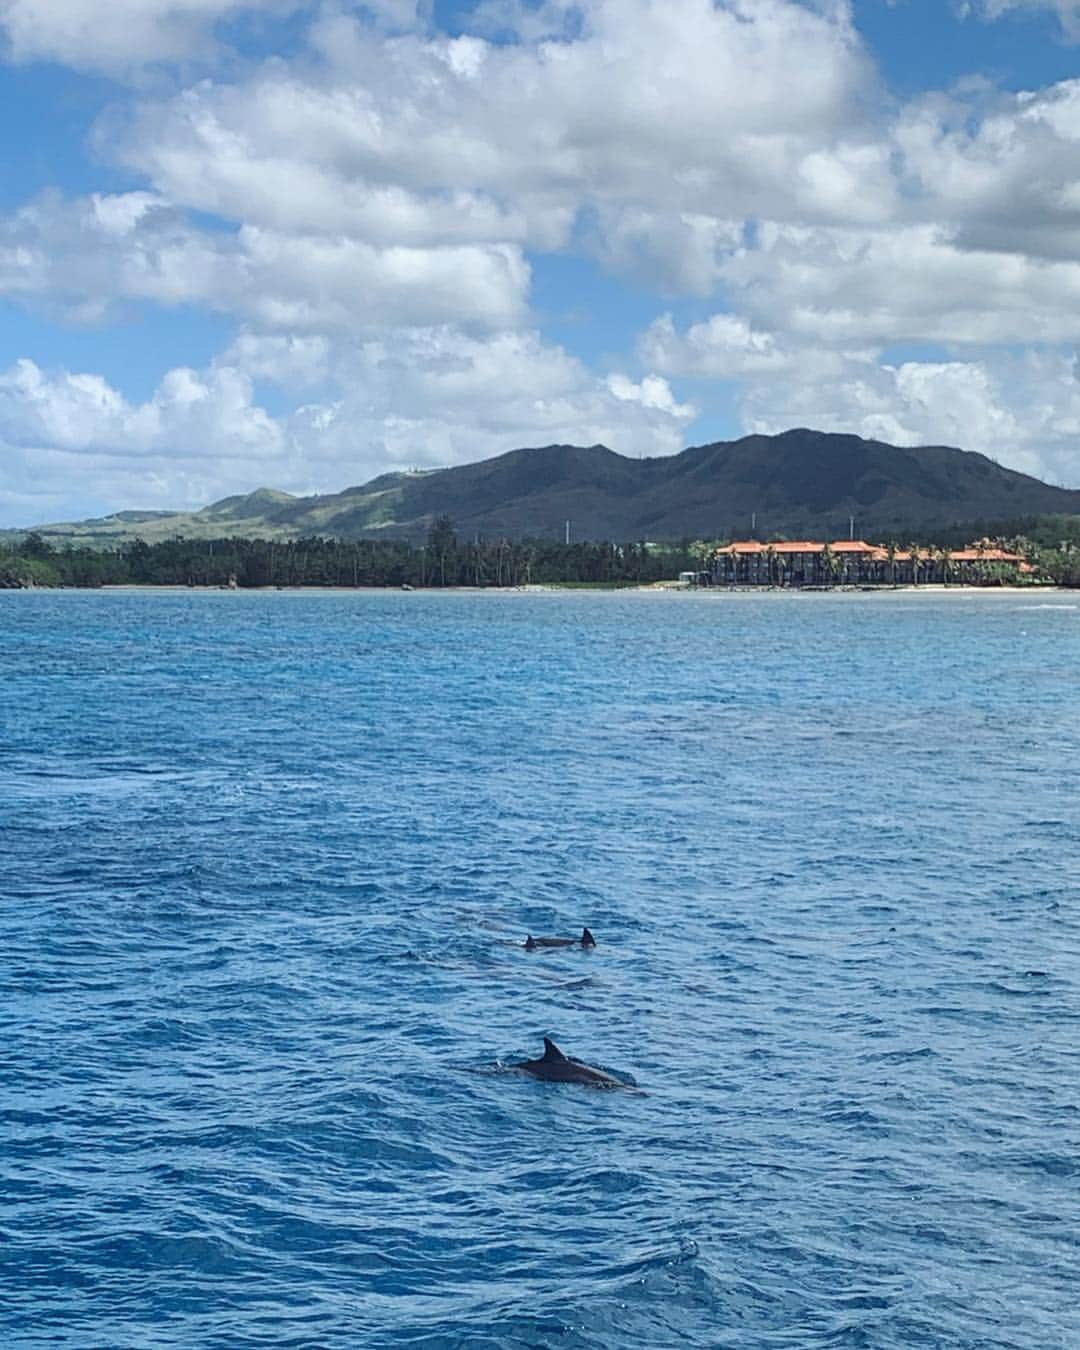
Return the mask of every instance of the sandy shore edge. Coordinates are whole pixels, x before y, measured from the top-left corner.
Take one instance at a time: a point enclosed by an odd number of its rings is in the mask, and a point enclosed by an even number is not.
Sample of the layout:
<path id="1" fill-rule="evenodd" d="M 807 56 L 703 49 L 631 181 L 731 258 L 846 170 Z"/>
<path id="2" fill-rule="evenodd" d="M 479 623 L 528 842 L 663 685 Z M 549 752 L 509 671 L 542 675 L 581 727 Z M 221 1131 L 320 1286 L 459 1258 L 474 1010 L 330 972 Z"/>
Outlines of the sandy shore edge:
<path id="1" fill-rule="evenodd" d="M 712 599 L 752 596 L 799 596 L 812 599 L 824 596 L 856 597 L 901 595 L 948 596 L 1021 596 L 1030 598 L 1075 596 L 1080 598 L 1080 590 L 1050 585 L 1004 585 L 988 586 L 930 583 L 889 586 L 839 586 L 832 588 L 741 586 L 693 587 L 673 582 L 662 582 L 641 586 L 565 585 L 540 583 L 511 587 L 448 587 L 426 588 L 326 586 L 264 587 L 229 588 L 217 586 L 193 587 L 184 585 L 132 583 L 112 584 L 96 587 L 34 587 L 12 588 L 11 593 L 138 593 L 248 595 L 285 594 L 323 595 L 392 594 L 422 596 L 455 594 L 509 596 L 528 594 L 560 595 L 593 594 L 708 597 Z"/>

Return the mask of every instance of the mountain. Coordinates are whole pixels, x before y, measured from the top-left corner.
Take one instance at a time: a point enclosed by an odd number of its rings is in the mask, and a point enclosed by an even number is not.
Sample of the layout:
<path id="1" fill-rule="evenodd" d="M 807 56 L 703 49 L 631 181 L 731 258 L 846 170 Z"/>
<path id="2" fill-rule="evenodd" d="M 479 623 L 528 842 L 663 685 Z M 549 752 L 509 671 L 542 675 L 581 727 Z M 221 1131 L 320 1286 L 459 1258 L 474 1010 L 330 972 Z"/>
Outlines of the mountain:
<path id="1" fill-rule="evenodd" d="M 854 436 L 797 429 L 774 436 L 757 435 L 691 448 L 669 458 L 629 459 L 601 446 L 558 445 L 510 451 L 488 460 L 442 470 L 388 474 L 335 494 L 301 497 L 267 489 L 232 497 L 191 513 L 126 512 L 96 520 L 36 527 L 50 541 L 105 544 L 140 538 L 151 542 L 171 537 L 208 538 L 230 535 L 284 539 L 316 534 L 351 539 L 366 537 L 424 539 L 434 518 L 449 515 L 460 537 L 561 537 L 569 520 L 573 539 L 660 540 L 746 535 L 754 515 L 758 534 L 846 536 L 852 516 L 860 536 L 901 539 L 912 529 L 1047 514 L 1080 514 L 1080 491 L 1055 487 L 1003 467 L 983 455 L 943 446 L 902 448 Z"/>

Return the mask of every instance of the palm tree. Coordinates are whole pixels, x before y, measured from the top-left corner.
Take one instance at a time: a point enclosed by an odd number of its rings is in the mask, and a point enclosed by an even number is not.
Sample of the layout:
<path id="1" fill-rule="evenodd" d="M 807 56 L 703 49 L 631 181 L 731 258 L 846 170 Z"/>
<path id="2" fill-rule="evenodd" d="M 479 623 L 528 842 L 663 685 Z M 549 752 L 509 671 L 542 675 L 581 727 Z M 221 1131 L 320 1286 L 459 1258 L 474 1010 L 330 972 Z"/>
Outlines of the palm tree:
<path id="1" fill-rule="evenodd" d="M 837 576 L 841 565 L 840 559 L 835 555 L 830 545 L 826 543 L 823 548 L 822 557 L 822 565 L 829 585 L 835 585 Z"/>
<path id="2" fill-rule="evenodd" d="M 975 569 L 980 584 L 986 584 L 989 576 L 989 567 L 983 555 L 991 545 L 991 541 L 985 537 L 977 541 L 976 546 L 977 559 Z"/>
<path id="3" fill-rule="evenodd" d="M 919 546 L 913 542 L 909 546 L 909 551 L 911 559 L 912 580 L 912 584 L 917 586 L 919 582 L 919 569 L 922 564 L 922 558 L 920 557 Z"/>
<path id="4" fill-rule="evenodd" d="M 951 552 L 948 548 L 943 547 L 938 550 L 938 560 L 941 570 L 943 584 L 947 586 L 949 583 L 954 571 L 954 564 Z"/>
<path id="5" fill-rule="evenodd" d="M 775 576 L 777 557 L 776 551 L 771 543 L 765 548 L 765 554 L 768 584 L 771 586 L 775 584 Z"/>
<path id="6" fill-rule="evenodd" d="M 895 567 L 896 563 L 896 557 L 899 550 L 897 544 L 894 539 L 887 545 L 887 558 L 889 569 L 889 574 L 890 584 L 895 587 L 896 583 Z"/>

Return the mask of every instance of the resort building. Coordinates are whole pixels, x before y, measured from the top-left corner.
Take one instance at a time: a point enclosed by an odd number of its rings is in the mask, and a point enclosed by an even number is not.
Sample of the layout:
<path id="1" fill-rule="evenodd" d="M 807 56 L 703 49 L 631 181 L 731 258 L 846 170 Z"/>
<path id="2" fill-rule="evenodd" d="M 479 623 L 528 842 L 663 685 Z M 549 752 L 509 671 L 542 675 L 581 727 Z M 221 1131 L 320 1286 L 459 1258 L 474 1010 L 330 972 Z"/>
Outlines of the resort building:
<path id="1" fill-rule="evenodd" d="M 997 584 L 1033 572 L 1031 566 L 1018 554 L 990 546 L 953 550 L 929 548 L 904 550 L 891 546 L 873 545 L 861 540 L 762 542 L 752 540 L 736 542 L 714 550 L 707 562 L 712 585 L 811 586 L 916 584 L 927 583 Z"/>

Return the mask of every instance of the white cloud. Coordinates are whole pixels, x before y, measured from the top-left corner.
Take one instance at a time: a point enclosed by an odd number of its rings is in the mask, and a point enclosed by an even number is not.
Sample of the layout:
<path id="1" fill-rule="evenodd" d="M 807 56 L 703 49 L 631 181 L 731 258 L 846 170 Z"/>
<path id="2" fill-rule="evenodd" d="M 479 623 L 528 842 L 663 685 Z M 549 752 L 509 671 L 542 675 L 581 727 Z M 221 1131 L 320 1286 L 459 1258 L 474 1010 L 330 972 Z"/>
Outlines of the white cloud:
<path id="1" fill-rule="evenodd" d="M 573 213 L 565 204 L 525 194 L 507 204 L 448 165 L 433 173 L 428 165 L 409 166 L 412 133 L 406 125 L 395 126 L 365 87 L 346 84 L 325 88 L 321 81 L 306 82 L 275 66 L 248 86 L 197 86 L 170 103 L 145 105 L 122 143 L 124 159 L 151 179 L 167 199 L 234 221 L 283 232 L 345 234 L 380 246 L 507 242 L 553 246 L 566 241 Z M 110 124 L 98 139 L 103 147 L 114 131 Z M 408 108 L 401 110 L 401 122 L 408 121 Z M 445 126 L 438 133 L 449 140 Z"/>
<path id="2" fill-rule="evenodd" d="M 874 360 L 874 351 L 834 350 L 822 345 L 755 328 L 743 315 L 719 313 L 689 327 L 684 335 L 679 333 L 670 314 L 659 317 L 642 335 L 637 348 L 643 362 L 666 375 L 710 379 L 730 380 L 750 377 L 800 375 L 818 378 L 847 374 L 853 365 Z"/>
<path id="3" fill-rule="evenodd" d="M 500 240 L 548 250 L 563 246 L 580 211 L 591 208 L 603 220 L 596 247 L 611 266 L 655 274 L 672 286 L 701 292 L 715 279 L 714 254 L 744 217 L 883 220 L 896 197 L 887 149 L 867 121 L 871 72 L 845 10 L 822 14 L 790 0 L 594 0 L 567 41 L 499 45 L 474 36 L 382 38 L 339 12 L 314 26 L 312 65 L 272 63 L 236 85 L 203 83 L 168 101 L 145 101 L 120 137 L 122 158 L 169 200 L 269 230 L 344 231 L 373 243 Z"/>
<path id="4" fill-rule="evenodd" d="M 869 347 L 831 347 L 813 339 L 756 329 L 744 317 L 724 312 L 680 332 L 669 315 L 660 317 L 640 338 L 641 358 L 666 375 L 739 380 L 737 396 L 745 429 L 772 434 L 797 426 L 854 433 L 896 444 L 949 444 L 984 453 L 1008 466 L 1055 482 L 1076 483 L 1078 469 L 1076 445 L 1080 429 L 1080 383 L 1076 350 L 1072 345 L 1018 351 L 988 348 L 964 358 L 891 362 Z"/>
<path id="5" fill-rule="evenodd" d="M 98 374 L 45 371 L 25 358 L 0 374 L 0 442 L 5 462 L 5 483 L 0 492 L 0 512 L 8 522 L 25 524 L 86 515 L 89 510 L 198 506 L 232 491 L 248 490 L 257 483 L 290 477 L 289 446 L 281 427 L 252 401 L 251 380 L 239 369 L 214 367 L 202 373 L 181 367 L 168 372 L 150 400 L 132 404 Z"/>
<path id="6" fill-rule="evenodd" d="M 721 275 L 721 260 L 725 253 L 740 243 L 744 235 L 742 221 L 728 221 L 689 212 L 665 212 L 637 207 L 605 207 L 598 212 L 593 251 L 613 271 L 633 275 L 640 284 L 667 294 L 709 295 L 713 292 Z"/>
<path id="7" fill-rule="evenodd" d="M 737 315 L 724 313 L 692 326 L 684 336 L 679 334 L 670 313 L 659 317 L 640 338 L 639 347 L 643 357 L 663 372 L 705 378 L 727 379 L 750 372 L 775 371 L 785 368 L 786 362 L 772 334 L 754 330 L 747 320 Z"/>
<path id="8" fill-rule="evenodd" d="M 978 90 L 969 98 L 926 97 L 907 108 L 897 123 L 895 138 L 910 183 L 918 190 L 913 200 L 922 216 L 952 230 L 959 248 L 984 249 L 1057 259 L 1080 260 L 1080 81 L 1069 80 L 1045 90 L 1002 96 Z"/>
<path id="9" fill-rule="evenodd" d="M 980 344 L 1061 341 L 1080 337 L 1080 262 L 1048 262 L 1018 254 L 962 249 L 943 227 L 922 225 L 874 231 L 773 226 L 760 229 L 756 247 L 739 251 L 724 262 L 723 274 L 738 308 L 744 310 L 757 325 L 828 345 L 883 345 L 900 341 Z"/>
<path id="10" fill-rule="evenodd" d="M 299 412 L 295 434 L 306 442 L 317 433 L 330 483 L 344 485 L 341 476 L 351 465 L 351 482 L 377 473 L 380 467 L 461 463 L 487 457 L 518 446 L 564 442 L 581 444 L 602 443 L 622 453 L 668 454 L 682 448 L 685 427 L 694 410 L 676 402 L 665 380 L 647 375 L 638 383 L 616 371 L 603 381 L 564 349 L 544 343 L 537 333 L 503 333 L 482 340 L 444 327 L 401 333 L 394 341 L 372 340 L 346 344 L 338 350 L 333 377 L 340 394 L 335 403 L 322 402 Z"/>
<path id="11" fill-rule="evenodd" d="M 1002 403 L 999 389 L 982 364 L 950 362 L 869 367 L 842 379 L 827 382 L 794 380 L 753 386 L 745 394 L 744 416 L 750 430 L 771 433 L 799 424 L 827 431 L 846 431 L 900 445 L 935 443 L 957 445 L 994 454 L 1015 449 L 1019 428 L 1014 417 Z"/>
<path id="12" fill-rule="evenodd" d="M 530 272 L 519 249 L 511 245 L 379 246 L 345 236 L 288 234 L 252 225 L 233 231 L 200 230 L 158 195 L 141 192 L 112 197 L 96 196 L 71 202 L 47 193 L 0 222 L 0 294 L 25 298 L 39 297 L 63 305 L 69 315 L 86 320 L 100 318 L 114 301 L 150 301 L 163 305 L 195 304 L 248 319 L 268 328 L 332 332 L 449 321 L 499 327 L 522 319 Z"/>
<path id="13" fill-rule="evenodd" d="M 0 0 L 0 38 L 5 41 L 7 58 L 16 62 L 53 61 L 77 68 L 121 77 L 136 74 L 146 65 L 212 61 L 220 57 L 220 25 L 240 18 L 257 28 L 300 11 L 317 12 L 320 0 Z M 357 12 L 363 22 L 382 32 L 408 30 L 422 23 L 429 5 L 425 0 L 341 0 L 342 5 Z"/>
<path id="14" fill-rule="evenodd" d="M 277 15 L 300 7 L 302 0 L 0 0 L 0 30 L 6 37 L 11 58 L 17 61 L 53 60 L 78 68 L 118 73 L 146 63 L 179 61 L 207 57 L 213 50 L 212 36 L 215 23 L 255 9 L 265 15 Z"/>
<path id="15" fill-rule="evenodd" d="M 584 22 L 584 0 L 505 0 L 479 0 L 472 10 L 472 25 L 476 32 L 495 35 L 513 35 L 519 40 L 529 44 L 555 40 L 568 40 L 580 35 Z"/>
<path id="16" fill-rule="evenodd" d="M 857 363 L 829 378 L 808 378 L 804 375 L 749 382 L 742 392 L 743 419 L 747 429 L 771 434 L 800 424 L 828 431 L 850 432 L 900 445 L 948 444 L 983 453 L 1008 467 L 1054 482 L 1076 484 L 1076 446 L 1080 423 L 1080 385 L 1074 372 L 1075 356 L 1070 350 L 1043 350 L 1018 354 L 990 353 L 977 360 L 911 361 L 896 365 Z"/>
<path id="17" fill-rule="evenodd" d="M 1057 16 L 1066 37 L 1073 41 L 1080 40 L 1080 0 L 968 0 L 961 6 L 962 12 L 974 12 L 986 20 L 996 20 L 1011 13 L 1024 12 L 1036 13 L 1048 12 Z"/>
<path id="18" fill-rule="evenodd" d="M 88 452 L 124 458 L 182 450 L 186 457 L 229 458 L 236 456 L 246 460 L 253 451 L 272 456 L 280 444 L 280 432 L 271 418 L 252 404 L 250 380 L 236 368 L 214 368 L 203 375 L 184 367 L 169 371 L 150 400 L 134 406 L 97 374 L 65 372 L 47 373 L 25 358 L 0 375 L 0 438 L 9 445 L 38 446 L 76 453 Z"/>
<path id="19" fill-rule="evenodd" d="M 329 380 L 335 345 L 324 336 L 270 335 L 249 332 L 242 332 L 218 360 L 220 364 L 240 369 L 254 380 L 272 383 L 289 390 L 301 390 L 325 384 Z"/>
<path id="20" fill-rule="evenodd" d="M 327 345 L 316 339 L 243 334 L 209 369 L 168 371 L 151 399 L 133 405 L 97 374 L 46 372 L 26 359 L 0 374 L 0 442 L 9 466 L 8 486 L 0 496 L 0 512 L 22 522 L 86 515 L 84 476 L 95 482 L 95 510 L 131 507 L 196 507 L 264 483 L 295 492 L 332 491 L 367 480 L 388 469 L 469 462 L 527 444 L 602 442 L 623 453 L 669 454 L 681 448 L 692 409 L 676 402 L 665 379 L 648 375 L 638 382 L 618 373 L 600 380 L 575 358 L 532 333 L 504 333 L 481 339 L 440 326 Z M 254 381 L 271 381 L 286 388 L 319 384 L 317 398 L 278 418 L 272 417 L 255 402 Z M 14 518 L 10 512 L 27 510 L 29 482 L 41 509 Z"/>
<path id="21" fill-rule="evenodd" d="M 692 405 L 677 402 L 666 379 L 656 375 L 647 375 L 637 384 L 622 373 L 615 373 L 608 377 L 607 386 L 613 396 L 621 402 L 639 403 L 644 409 L 654 409 L 680 420 L 689 420 L 697 414 Z"/>
<path id="22" fill-rule="evenodd" d="M 46 193 L 0 220 L 0 293 L 81 323 L 102 322 L 126 305 L 190 306 L 231 316 L 244 331 L 206 372 L 171 372 L 146 403 L 131 403 L 100 378 L 16 366 L 3 377 L 3 435 L 14 456 L 36 446 L 44 464 L 97 456 L 116 505 L 147 500 L 139 474 L 182 503 L 251 485 L 254 449 L 272 458 L 255 476 L 295 490 L 338 487 L 392 464 L 458 462 L 530 442 L 599 440 L 630 452 L 677 450 L 692 414 L 678 379 L 738 381 L 748 426 L 811 423 L 901 439 L 955 440 L 1058 469 L 1078 410 L 1058 345 L 1080 341 L 1080 80 L 1013 95 L 974 85 L 893 108 L 842 0 L 485 0 L 462 37 L 436 33 L 415 0 L 114 0 L 0 0 L 0 23 L 14 60 L 54 59 L 119 74 L 150 62 L 206 59 L 228 23 L 304 13 L 307 45 L 268 61 L 236 59 L 212 78 L 143 97 L 101 120 L 95 142 L 99 154 L 135 176 L 141 190 L 69 200 Z M 712 297 L 715 314 L 682 327 L 662 314 L 639 339 L 636 368 L 599 373 L 531 331 L 529 253 L 582 252 L 650 295 Z M 946 358 L 882 365 L 879 352 L 893 343 L 938 343 Z M 255 390 L 266 381 L 307 404 L 275 420 L 259 408 Z M 1080 4 L 983 0 L 983 18 L 1039 7 L 1072 21 Z M 222 454 L 219 479 L 201 452 Z"/>

